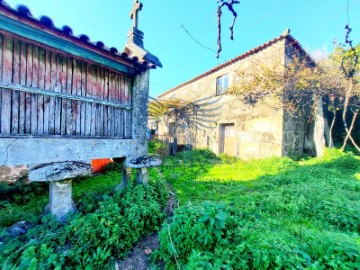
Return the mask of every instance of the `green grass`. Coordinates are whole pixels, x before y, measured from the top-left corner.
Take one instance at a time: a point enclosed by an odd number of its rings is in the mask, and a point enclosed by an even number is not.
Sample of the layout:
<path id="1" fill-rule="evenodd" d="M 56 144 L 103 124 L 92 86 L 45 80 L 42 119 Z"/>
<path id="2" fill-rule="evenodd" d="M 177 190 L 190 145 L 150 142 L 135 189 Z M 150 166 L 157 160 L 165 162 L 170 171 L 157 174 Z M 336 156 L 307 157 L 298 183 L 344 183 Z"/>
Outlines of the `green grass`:
<path id="1" fill-rule="evenodd" d="M 39 217 L 43 212 L 49 200 L 49 195 L 46 187 L 42 189 L 43 193 L 35 196 L 37 197 L 32 196 L 26 201 L 21 203 L 17 203 L 13 201 L 5 200 L 0 200 L 0 227 L 11 225 L 19 221 L 23 220 L 36 223 L 39 219 Z M 86 194 L 91 193 L 97 193 L 102 194 L 111 191 L 120 183 L 120 172 L 111 172 L 111 171 L 104 174 L 100 174 L 92 177 L 84 177 L 73 180 L 73 198 L 75 202 Z M 25 184 L 25 187 L 31 191 L 33 184 Z M 19 194 L 13 195 L 16 197 L 26 196 L 19 191 Z"/>
<path id="2" fill-rule="evenodd" d="M 205 202 L 210 200 L 217 205 L 226 205 L 230 216 L 235 219 L 233 227 L 225 229 L 224 234 L 233 233 L 231 237 L 219 246 L 214 243 L 215 249 L 205 247 L 191 251 L 179 250 L 178 255 L 184 264 L 191 263 L 194 258 L 208 261 L 214 267 L 223 257 L 225 265 L 231 265 L 231 256 L 222 253 L 239 249 L 239 245 L 249 245 L 247 251 L 250 255 L 245 261 L 246 268 L 267 268 L 286 267 L 320 269 L 316 265 L 320 263 L 334 269 L 352 266 L 360 267 L 360 156 L 333 150 L 327 151 L 325 157 L 296 161 L 286 158 L 271 158 L 262 160 L 236 161 L 230 164 L 225 163 L 208 162 L 199 166 L 194 161 L 188 162 L 180 156 L 177 159 L 182 159 L 182 168 L 168 165 L 163 167 L 163 174 L 171 182 L 181 206 L 190 211 L 201 211 L 196 214 L 189 214 L 184 210 L 186 214 L 185 223 L 200 216 Z M 188 232 L 189 239 L 183 238 L 183 233 L 178 232 L 181 242 L 196 242 L 198 238 L 192 238 L 197 232 Z M 176 242 L 177 232 L 186 224 L 180 226 L 172 225 L 173 241 Z M 166 247 L 163 246 L 160 252 L 165 260 L 171 258 L 166 257 Z M 197 227 L 198 220 L 194 223 L 189 228 Z M 290 254 L 297 249 L 299 254 Z M 172 163 L 177 164 L 177 160 L 173 158 Z M 167 244 L 167 240 L 163 240 L 163 245 Z M 239 256 L 245 256 L 244 250 Z M 342 257 L 344 252 L 349 255 Z M 280 261 L 276 262 L 277 257 Z"/>

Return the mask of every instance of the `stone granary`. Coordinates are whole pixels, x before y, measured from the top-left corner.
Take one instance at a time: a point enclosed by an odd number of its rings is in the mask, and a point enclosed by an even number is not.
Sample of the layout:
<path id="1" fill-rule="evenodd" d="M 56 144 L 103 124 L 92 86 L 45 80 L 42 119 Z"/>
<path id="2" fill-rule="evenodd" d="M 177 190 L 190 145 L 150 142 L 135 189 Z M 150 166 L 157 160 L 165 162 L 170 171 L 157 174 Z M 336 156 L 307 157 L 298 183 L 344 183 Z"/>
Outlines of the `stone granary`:
<path id="1" fill-rule="evenodd" d="M 168 103 L 174 100 L 180 103 L 187 104 L 187 108 L 194 109 L 184 118 L 178 117 L 181 113 L 170 113 L 173 117 L 157 117 L 159 138 L 176 139 L 178 145 L 190 145 L 197 148 L 208 148 L 218 154 L 223 153 L 245 159 L 270 157 L 271 156 L 298 155 L 305 153 L 315 154 L 315 138 L 314 133 L 322 129 L 314 129 L 314 122 L 309 122 L 307 117 L 296 116 L 287 114 L 283 107 L 272 106 L 271 100 L 263 100 L 252 105 L 246 104 L 235 96 L 226 94 L 229 88 L 234 87 L 242 79 L 237 70 L 244 69 L 251 69 L 255 64 L 275 65 L 280 71 L 285 69 L 287 63 L 293 59 L 294 55 L 304 58 L 312 65 L 316 64 L 303 49 L 298 41 L 289 34 L 287 29 L 283 34 L 276 38 L 230 60 L 162 94 L 158 98 L 159 102 L 163 101 Z"/>
<path id="2" fill-rule="evenodd" d="M 49 17 L 34 18 L 27 7 L 19 6 L 16 11 L 0 0 L 0 166 L 31 165 L 29 175 L 30 181 L 50 181 L 50 197 L 49 210 L 61 219 L 69 211 L 74 211 L 71 193 L 71 177 L 90 173 L 90 160 L 96 158 L 124 158 L 128 164 L 134 159 L 147 154 L 146 132 L 149 83 L 149 70 L 162 66 L 157 57 L 146 51 L 143 46 L 143 34 L 138 28 L 138 13 L 142 6 L 141 2 L 135 1 L 131 14 L 134 24 L 128 34 L 128 41 L 123 51 L 107 47 L 100 41 L 92 43 L 87 35 L 74 36 L 71 27 L 65 26 L 58 28 Z"/>

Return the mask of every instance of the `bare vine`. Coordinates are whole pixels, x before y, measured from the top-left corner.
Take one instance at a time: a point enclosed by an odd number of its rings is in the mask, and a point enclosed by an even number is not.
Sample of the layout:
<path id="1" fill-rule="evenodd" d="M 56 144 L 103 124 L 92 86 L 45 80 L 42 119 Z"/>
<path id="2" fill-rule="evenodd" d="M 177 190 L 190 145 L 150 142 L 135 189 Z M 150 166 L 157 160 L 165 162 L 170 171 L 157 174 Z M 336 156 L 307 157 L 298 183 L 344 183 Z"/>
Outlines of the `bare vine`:
<path id="1" fill-rule="evenodd" d="M 219 0 L 217 1 L 218 5 L 217 11 L 218 25 L 217 23 L 218 29 L 218 36 L 217 43 L 218 47 L 217 52 L 217 58 L 221 57 L 220 56 L 220 52 L 222 51 L 221 36 L 221 23 L 222 9 L 223 7 L 227 7 L 230 12 L 231 12 L 233 16 L 233 20 L 231 26 L 229 27 L 230 33 L 230 38 L 232 41 L 234 36 L 233 33 L 233 29 L 236 21 L 237 15 L 237 13 L 234 8 L 234 5 L 240 3 L 240 1 L 234 0 L 229 0 L 227 1 L 223 0 Z"/>

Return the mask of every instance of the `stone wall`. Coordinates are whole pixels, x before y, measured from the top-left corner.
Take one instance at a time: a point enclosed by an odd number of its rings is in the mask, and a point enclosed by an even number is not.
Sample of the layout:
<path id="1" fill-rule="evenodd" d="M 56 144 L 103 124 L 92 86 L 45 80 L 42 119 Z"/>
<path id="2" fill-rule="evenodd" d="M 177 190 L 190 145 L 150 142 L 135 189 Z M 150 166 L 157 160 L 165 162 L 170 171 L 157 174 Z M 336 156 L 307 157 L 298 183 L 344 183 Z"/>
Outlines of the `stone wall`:
<path id="1" fill-rule="evenodd" d="M 26 175 L 28 173 L 28 169 L 27 166 L 0 166 L 0 182 L 14 182 L 21 177 Z"/>
<path id="2" fill-rule="evenodd" d="M 292 112 L 294 113 L 284 113 L 284 128 L 283 151 L 283 155 L 288 156 L 298 156 L 303 154 L 305 145 L 306 126 L 306 122 L 307 116 L 298 113 Z M 313 147 L 310 142 L 309 148 Z M 309 141 L 311 142 L 311 137 Z"/>
<path id="3" fill-rule="evenodd" d="M 236 84 L 241 78 L 237 72 L 240 68 L 243 69 L 249 68 L 259 62 L 274 65 L 276 62 L 279 69 L 283 68 L 285 63 L 285 41 L 282 40 L 263 50 L 255 54 L 238 61 L 184 86 L 160 97 L 166 99 L 175 98 L 187 101 L 197 101 L 200 107 L 195 124 L 191 129 L 193 135 L 195 139 L 194 146 L 198 148 L 208 148 L 218 154 L 220 151 L 220 144 L 221 140 L 220 131 L 222 124 L 234 124 L 235 134 L 235 145 L 234 153 L 243 159 L 258 158 L 283 155 L 283 130 L 284 126 L 283 115 L 283 110 L 277 107 L 274 100 L 267 98 L 260 102 L 254 105 L 247 105 L 234 96 L 225 94 L 221 95 L 216 95 L 216 78 L 225 74 L 229 73 L 230 86 L 236 86 Z M 159 136 L 168 132 L 168 128 L 162 123 L 159 127 Z"/>

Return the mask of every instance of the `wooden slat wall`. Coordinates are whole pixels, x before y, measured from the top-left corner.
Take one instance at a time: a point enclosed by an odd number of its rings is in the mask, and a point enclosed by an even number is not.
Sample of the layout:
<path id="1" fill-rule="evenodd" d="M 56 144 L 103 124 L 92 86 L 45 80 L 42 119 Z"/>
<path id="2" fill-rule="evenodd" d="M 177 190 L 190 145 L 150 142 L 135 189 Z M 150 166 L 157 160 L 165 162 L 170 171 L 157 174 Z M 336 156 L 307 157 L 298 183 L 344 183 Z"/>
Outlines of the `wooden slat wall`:
<path id="1" fill-rule="evenodd" d="M 37 88 L 70 95 L 93 98 L 112 102 L 124 106 L 131 107 L 131 95 L 130 90 L 131 78 L 113 71 L 45 48 L 5 35 L 0 34 L 0 78 L 3 83 L 12 84 L 18 84 L 26 87 Z M 0 88 L 0 135 L 30 135 L 43 136 L 56 135 L 67 136 L 131 138 L 131 110 L 112 106 L 40 94 L 29 93 L 21 91 Z"/>

